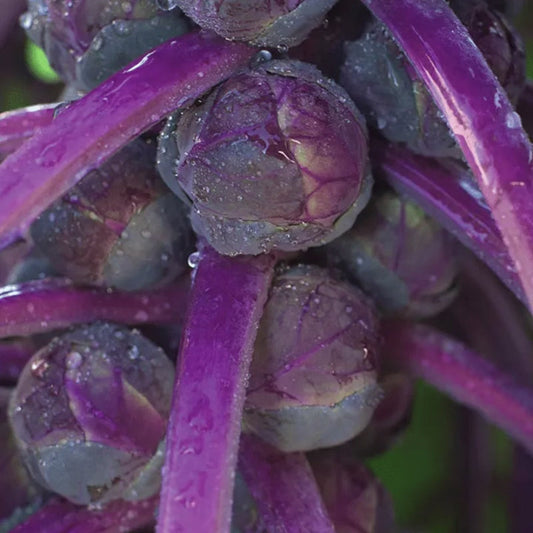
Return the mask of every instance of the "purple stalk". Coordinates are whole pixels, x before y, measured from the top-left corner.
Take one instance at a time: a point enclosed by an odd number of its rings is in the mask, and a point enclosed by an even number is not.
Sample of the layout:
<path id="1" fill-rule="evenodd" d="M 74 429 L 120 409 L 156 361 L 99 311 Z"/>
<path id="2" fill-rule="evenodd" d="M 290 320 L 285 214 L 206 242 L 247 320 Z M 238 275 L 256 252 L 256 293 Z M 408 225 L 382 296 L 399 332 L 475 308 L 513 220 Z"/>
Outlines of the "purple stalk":
<path id="1" fill-rule="evenodd" d="M 166 42 L 114 75 L 86 96 L 64 108 L 51 124 L 42 128 L 18 150 L 7 158 L 0 166 L 0 246 L 4 246 L 23 233 L 35 217 L 82 178 L 87 172 L 103 163 L 114 152 L 175 109 L 184 106 L 229 76 L 234 71 L 248 62 L 256 50 L 243 44 L 230 42 L 206 32 L 192 32 L 183 36 Z"/>
<path id="2" fill-rule="evenodd" d="M 55 499 L 51 501 L 18 526 L 11 530 L 11 533 L 119 533 L 136 530 L 149 525 L 153 523 L 158 499 L 154 497 L 137 503 L 118 500 L 99 510 L 90 510 L 85 507 L 77 506 L 64 500 Z"/>
<path id="3" fill-rule="evenodd" d="M 35 351 L 30 345 L 24 341 L 18 341 L 0 344 L 0 381 L 8 381 L 13 382 L 17 380 L 23 368 Z"/>
<path id="4" fill-rule="evenodd" d="M 501 234 L 484 202 L 471 193 L 472 188 L 469 184 L 469 176 L 456 164 L 445 167 L 435 160 L 416 155 L 401 147 L 376 142 L 374 145 L 375 161 L 387 180 L 397 191 L 410 197 L 480 259 L 489 266 L 521 301 L 527 302 L 516 270 L 505 245 L 502 240 Z"/>
<path id="5" fill-rule="evenodd" d="M 305 532 L 310 533 L 334 533 L 335 529 L 323 502 L 318 486 L 308 461 L 303 453 L 284 454 L 253 436 L 242 434 L 239 455 L 239 468 L 247 485 L 255 500 L 264 523 L 268 531 L 283 533 Z"/>
<path id="6" fill-rule="evenodd" d="M 162 533 L 195 533 L 200 532 L 221 533 L 229 531 L 234 471 L 236 462 L 245 389 L 259 320 L 266 300 L 275 262 L 273 256 L 260 256 L 224 257 L 209 248 L 204 248 L 194 278 L 189 299 L 189 309 L 180 350 L 178 370 L 167 436 L 167 446 L 157 532 Z"/>
<path id="7" fill-rule="evenodd" d="M 133 325 L 152 323 L 180 323 L 184 318 L 188 293 L 189 276 L 184 276 L 174 284 L 158 289 L 129 292 L 100 288 L 81 288 L 73 286 L 68 279 L 51 279 L 27 282 L 19 285 L 10 285 L 0 289 L 0 338 L 21 335 L 29 335 L 63 328 L 78 323 L 85 323 L 97 320 L 104 320 Z"/>
<path id="8" fill-rule="evenodd" d="M 444 115 L 473 172 L 512 257 L 531 308 L 533 303 L 533 150 L 526 133 L 522 129 L 519 115 L 513 109 L 506 95 L 467 32 L 444 0 L 362 0 L 372 12 L 383 21 L 403 49 Z"/>
<path id="9" fill-rule="evenodd" d="M 523 386 L 511 376 L 503 372 L 491 363 L 453 338 L 429 326 L 389 320 L 384 326 L 385 345 L 383 355 L 389 362 L 398 364 L 406 371 L 421 378 L 461 403 L 480 412 L 490 421 L 500 427 L 533 453 L 533 391 Z"/>
<path id="10" fill-rule="evenodd" d="M 0 158 L 7 156 L 21 146 L 23 142 L 31 137 L 41 128 L 48 125 L 52 122 L 54 115 L 54 111 L 58 104 L 53 102 L 52 104 L 40 104 L 2 113 L 0 115 Z"/>

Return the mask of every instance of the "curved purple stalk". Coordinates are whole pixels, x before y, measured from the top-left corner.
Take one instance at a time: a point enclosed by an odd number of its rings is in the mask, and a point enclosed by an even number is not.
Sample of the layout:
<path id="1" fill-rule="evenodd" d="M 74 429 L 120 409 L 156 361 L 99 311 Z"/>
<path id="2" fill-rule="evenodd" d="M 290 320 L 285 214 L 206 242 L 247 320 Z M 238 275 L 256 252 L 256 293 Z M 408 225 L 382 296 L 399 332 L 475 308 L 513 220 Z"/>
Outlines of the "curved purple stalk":
<path id="1" fill-rule="evenodd" d="M 181 37 L 168 41 L 117 73 L 87 95 L 66 107 L 48 126 L 44 127 L 0 165 L 0 246 L 4 246 L 23 233 L 35 217 L 92 169 L 100 165 L 122 146 L 175 109 L 185 105 L 228 77 L 234 71 L 248 62 L 256 50 L 243 44 L 229 42 L 212 34 L 203 32 L 192 32 Z"/>
<path id="2" fill-rule="evenodd" d="M 263 521 L 268 531 L 288 533 L 298 532 L 313 533 L 334 533 L 335 529 L 326 509 L 316 481 L 308 461 L 303 453 L 295 453 L 285 454 L 251 435 L 242 434 L 239 452 L 239 469 L 247 485 L 255 500 Z"/>
<path id="3" fill-rule="evenodd" d="M 397 191 L 410 197 L 480 259 L 488 265 L 520 300 L 527 303 L 517 272 L 489 210 L 483 202 L 473 194 L 466 172 L 456 164 L 447 168 L 436 160 L 416 155 L 399 146 L 375 142 L 374 147 L 376 165 L 383 172 L 386 179 Z"/>
<path id="4" fill-rule="evenodd" d="M 363 0 L 370 10 L 383 21 L 403 49 L 444 115 L 474 174 L 513 260 L 531 308 L 533 307 L 533 150 L 527 135 L 522 128 L 519 115 L 514 111 L 506 95 L 467 32 L 444 0 Z"/>
<path id="5" fill-rule="evenodd" d="M 157 532 L 162 533 L 195 533 L 199 532 L 222 533 L 229 532 L 234 472 L 236 462 L 245 389 L 259 320 L 266 300 L 275 262 L 274 256 L 257 256 L 225 257 L 208 248 L 204 248 L 192 284 L 187 318 L 180 350 L 178 370 L 167 436 L 167 446 Z"/>
<path id="6" fill-rule="evenodd" d="M 522 385 L 510 375 L 503 372 L 491 363 L 453 338 L 429 326 L 398 321 L 385 322 L 383 330 L 385 342 L 383 357 L 395 364 L 399 365 L 406 371 L 423 379 L 433 386 L 449 395 L 460 403 L 476 410 L 505 431 L 533 453 L 533 390 Z"/>
<path id="7" fill-rule="evenodd" d="M 41 128 L 48 125 L 52 122 L 54 115 L 54 111 L 59 103 L 52 103 L 50 104 L 40 104 L 2 113 L 0 115 L 0 159 L 12 153 L 23 144 L 23 142 L 31 137 Z"/>
<path id="8" fill-rule="evenodd" d="M 0 337 L 27 335 L 60 329 L 78 323 L 83 323 L 99 320 L 104 320 L 133 325 L 152 323 L 180 323 L 184 317 L 188 293 L 189 277 L 185 275 L 173 285 L 158 289 L 130 292 L 100 288 L 85 288 L 75 287 L 68 279 L 51 279 L 27 282 L 19 285 L 10 285 L 0 289 Z"/>
<path id="9" fill-rule="evenodd" d="M 119 533 L 136 530 L 148 526 L 154 522 L 154 516 L 158 500 L 154 497 L 140 502 L 129 502 L 118 500 L 109 504 L 102 509 L 91 510 L 85 507 L 77 506 L 64 500 L 55 499 L 49 502 L 20 525 L 11 530 L 11 533 Z"/>

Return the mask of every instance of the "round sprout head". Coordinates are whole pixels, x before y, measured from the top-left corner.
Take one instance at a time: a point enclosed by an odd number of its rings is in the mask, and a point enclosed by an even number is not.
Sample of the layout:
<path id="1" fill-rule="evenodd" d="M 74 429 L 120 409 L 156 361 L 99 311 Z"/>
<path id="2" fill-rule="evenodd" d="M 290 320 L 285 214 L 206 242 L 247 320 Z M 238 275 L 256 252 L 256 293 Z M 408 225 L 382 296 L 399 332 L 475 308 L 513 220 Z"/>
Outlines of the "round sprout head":
<path id="1" fill-rule="evenodd" d="M 356 224 L 346 233 L 326 248 L 329 263 L 333 266 L 340 268 L 349 279 L 363 288 L 374 300 L 384 314 L 423 318 L 437 314 L 450 304 L 456 294 L 455 279 L 457 271 L 455 244 L 449 234 L 412 202 L 388 190 L 375 196 Z"/>
<path id="2" fill-rule="evenodd" d="M 10 401 L 9 417 L 22 457 L 35 480 L 45 488 L 81 505 L 101 503 L 120 498 L 134 500 L 149 497 L 159 489 L 162 454 L 158 449 L 166 431 L 174 373 L 172 364 L 163 351 L 136 332 L 110 324 L 96 323 L 64 334 L 36 353 L 25 367 Z"/>
<path id="3" fill-rule="evenodd" d="M 191 219 L 194 228 L 222 255 L 257 254 L 273 250 L 294 251 L 328 242 L 348 229 L 368 200 L 372 183 L 368 173 L 367 135 L 364 121 L 343 90 L 310 65 L 293 61 L 271 61 L 234 77 L 215 89 L 204 102 L 183 112 L 180 118 L 171 120 L 161 138 L 159 150 L 160 172 L 169 186 L 192 201 Z"/>
<path id="4" fill-rule="evenodd" d="M 185 206 L 168 190 L 155 171 L 153 147 L 141 141 L 136 141 L 123 149 L 99 169 L 91 172 L 62 198 L 43 213 L 32 225 L 31 232 L 33 240 L 57 272 L 81 283 L 101 284 L 126 290 L 134 290 L 149 287 L 170 280 L 186 269 L 186 258 L 192 250 L 192 238 Z"/>
<path id="5" fill-rule="evenodd" d="M 201 27 L 212 30 L 228 39 L 247 41 L 255 45 L 270 47 L 288 47 L 296 45 L 303 41 L 309 32 L 320 24 L 331 7 L 335 4 L 337 0 L 278 0 L 274 2 L 266 0 L 174 0 L 176 4 Z"/>
<path id="6" fill-rule="evenodd" d="M 352 438 L 366 427 L 381 397 L 381 392 L 377 384 L 376 354 L 378 345 L 378 322 L 371 302 L 355 287 L 332 279 L 324 269 L 308 266 L 299 266 L 279 274 L 274 281 L 260 324 L 255 346 L 244 416 L 245 428 L 283 451 L 304 451 L 337 445 Z"/>

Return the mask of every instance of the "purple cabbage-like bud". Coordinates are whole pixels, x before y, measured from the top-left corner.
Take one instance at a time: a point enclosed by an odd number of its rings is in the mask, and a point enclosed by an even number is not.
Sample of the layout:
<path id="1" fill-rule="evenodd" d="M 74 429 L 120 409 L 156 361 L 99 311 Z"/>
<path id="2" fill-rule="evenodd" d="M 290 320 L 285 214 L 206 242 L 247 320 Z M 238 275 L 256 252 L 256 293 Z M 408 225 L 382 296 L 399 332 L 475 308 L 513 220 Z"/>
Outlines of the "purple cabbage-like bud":
<path id="1" fill-rule="evenodd" d="M 36 353 L 25 367 L 10 401 L 9 416 L 20 452 L 31 474 L 39 484 L 75 503 L 86 505 L 106 502 L 117 499 L 138 500 L 149 497 L 159 489 L 162 460 L 161 444 L 165 435 L 170 406 L 174 371 L 172 364 L 163 351 L 136 332 L 112 324 L 96 323 L 64 334 Z"/>
<path id="2" fill-rule="evenodd" d="M 362 38 L 346 44 L 346 59 L 341 69 L 340 82 L 363 112 L 372 126 L 378 130 L 390 141 L 406 143 L 410 149 L 423 155 L 442 157 L 461 157 L 461 153 L 454 140 L 439 110 L 424 85 L 384 26 L 378 23 L 370 24 Z M 490 67 L 512 100 L 515 104 L 525 84 L 525 58 L 523 45 L 518 34 L 509 24 L 501 13 L 489 9 L 483 0 L 466 1 L 457 0 L 451 4 L 457 8 L 459 17 L 470 33 L 472 38 L 483 54 Z"/>
<path id="3" fill-rule="evenodd" d="M 371 296 L 383 313 L 390 315 L 400 315 L 419 318 L 427 317 L 437 314 L 450 304 L 456 294 L 455 279 L 457 268 L 455 240 L 411 201 L 392 192 L 386 191 L 375 197 L 354 226 L 346 233 L 326 247 L 329 264 L 340 268 L 350 280 L 362 287 L 365 292 Z"/>
<path id="4" fill-rule="evenodd" d="M 186 33 L 190 27 L 179 10 L 168 13 L 158 10 L 156 0 L 29 0 L 28 10 L 21 18 L 21 24 L 31 39 L 44 49 L 52 66 L 66 82 L 71 83 L 81 90 L 91 89 L 137 57 L 167 40 L 173 37 Z"/>
<path id="5" fill-rule="evenodd" d="M 30 478 L 19 455 L 14 437 L 8 422 L 7 411 L 11 390 L 0 386 L 0 433 L 1 437 L 0 442 L 0 531 L 6 531 L 4 522 L 18 509 L 23 508 L 35 501 L 40 491 Z"/>
<path id="6" fill-rule="evenodd" d="M 381 392 L 377 384 L 377 369 L 376 352 L 378 347 L 377 318 L 371 303 L 356 287 L 332 279 L 325 270 L 310 266 L 299 266 L 279 274 L 274 282 L 260 323 L 254 351 L 244 417 L 245 428 L 283 451 L 303 451 L 336 445 L 350 439 L 363 430 L 370 420 L 381 397 Z"/>
<path id="7" fill-rule="evenodd" d="M 309 32 L 321 23 L 325 15 L 337 0 L 253 0 L 176 0 L 172 3 L 177 5 L 201 27 L 212 30 L 227 39 L 247 41 L 254 45 L 272 47 L 290 47 L 298 44 L 304 40 Z"/>
<path id="8" fill-rule="evenodd" d="M 326 450 L 310 454 L 309 459 L 326 507 L 335 526 L 336 533 L 394 533 L 397 529 L 395 523 L 393 503 L 389 495 L 379 481 L 375 477 L 372 472 L 354 458 L 343 453 L 343 448 L 332 450 Z"/>
<path id="9" fill-rule="evenodd" d="M 234 77 L 214 90 L 203 103 L 184 111 L 177 122 L 171 119 L 162 135 L 159 150 L 159 170 L 168 185 L 183 197 L 183 190 L 193 203 L 191 218 L 194 228 L 221 254 L 257 254 L 274 250 L 292 251 L 329 242 L 348 229 L 368 200 L 371 184 L 367 166 L 367 135 L 364 121 L 346 93 L 332 81 L 324 78 L 315 67 L 295 61 L 270 61 Z"/>
<path id="10" fill-rule="evenodd" d="M 192 237 L 185 207 L 164 185 L 154 168 L 154 148 L 141 141 L 136 141 L 126 147 L 101 167 L 91 172 L 62 198 L 43 213 L 32 225 L 31 232 L 33 240 L 57 272 L 81 283 L 101 284 L 126 290 L 134 290 L 149 287 L 174 278 L 185 270 L 187 257 L 192 250 Z"/>

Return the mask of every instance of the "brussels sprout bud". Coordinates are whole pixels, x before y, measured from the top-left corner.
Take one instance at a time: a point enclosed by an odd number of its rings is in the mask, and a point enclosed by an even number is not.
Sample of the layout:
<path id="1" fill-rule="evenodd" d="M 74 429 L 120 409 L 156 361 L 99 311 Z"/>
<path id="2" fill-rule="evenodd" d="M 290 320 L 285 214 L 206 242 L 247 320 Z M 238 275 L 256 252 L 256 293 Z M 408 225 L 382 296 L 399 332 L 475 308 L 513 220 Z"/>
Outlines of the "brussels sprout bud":
<path id="1" fill-rule="evenodd" d="M 31 226 L 31 235 L 36 245 L 49 260 L 53 268 L 59 273 L 81 283 L 101 284 L 126 290 L 135 290 L 152 286 L 179 275 L 186 268 L 186 259 L 191 251 L 192 239 L 185 207 L 165 186 L 158 176 L 153 164 L 153 148 L 141 141 L 136 141 L 123 149 L 99 169 L 91 172 L 76 186 L 41 215 Z"/>
<path id="2" fill-rule="evenodd" d="M 329 264 L 341 269 L 351 281 L 359 285 L 374 301 L 383 313 L 418 318 L 428 317 L 437 314 L 450 304 L 456 293 L 454 282 L 457 271 L 455 245 L 452 237 L 411 201 L 387 190 L 375 197 L 358 221 L 346 234 L 326 247 Z"/>
<path id="3" fill-rule="evenodd" d="M 461 157 L 461 153 L 444 120 L 441 113 L 423 84 L 384 26 L 378 23 L 370 24 L 362 39 L 345 44 L 346 58 L 341 70 L 340 82 L 366 116 L 371 126 L 377 129 L 390 141 L 406 143 L 411 150 L 424 155 L 440 157 Z M 515 104 L 525 82 L 525 60 L 524 49 L 518 33 L 513 30 L 500 13 L 489 9 L 483 0 L 455 0 L 451 7 L 457 7 L 458 15 L 469 31 L 474 41 L 487 60 L 488 64 L 507 92 L 511 101 Z"/>
<path id="4" fill-rule="evenodd" d="M 17 509 L 25 506 L 35 499 L 39 492 L 37 487 L 30 478 L 18 453 L 14 437 L 8 422 L 7 410 L 9 398 L 11 393 L 9 389 L 0 387 L 0 434 L 2 438 L 0 440 L 0 494 L 2 495 L 0 499 L 0 531 L 2 531 L 3 521 L 11 515 Z"/>
<path id="5" fill-rule="evenodd" d="M 39 484 L 75 503 L 85 505 L 105 502 L 120 498 L 134 500 L 149 497 L 158 490 L 162 453 L 158 448 L 165 434 L 172 390 L 174 369 L 164 352 L 139 334 L 115 325 L 96 323 L 64 334 L 36 353 L 25 367 L 10 402 L 9 417 L 22 456 L 31 474 Z"/>
<path id="6" fill-rule="evenodd" d="M 332 450 L 326 450 L 310 454 L 309 459 L 326 507 L 334 524 L 336 533 L 392 533 L 397 531 L 392 500 L 382 485 L 364 465 L 359 463 L 351 456 L 343 455 L 343 448 Z"/>
<path id="7" fill-rule="evenodd" d="M 370 301 L 355 287 L 332 279 L 326 271 L 317 267 L 299 266 L 278 275 L 273 284 L 260 324 L 255 346 L 244 416 L 245 427 L 282 451 L 302 451 L 331 446 L 347 441 L 363 430 L 368 423 L 381 397 L 381 392 L 377 384 L 376 354 L 378 341 L 377 335 L 377 319 Z"/>
<path id="8" fill-rule="evenodd" d="M 44 49 L 52 66 L 67 83 L 71 83 L 79 89 L 87 90 L 92 88 L 137 57 L 172 37 L 187 33 L 189 26 L 179 9 L 168 13 L 158 10 L 156 0 L 29 0 L 28 10 L 21 18 L 21 24 L 31 39 Z"/>
<path id="9" fill-rule="evenodd" d="M 368 200 L 371 184 L 367 169 L 367 136 L 364 121 L 343 90 L 329 80 L 324 79 L 315 67 L 295 61 L 271 61 L 234 77 L 214 90 L 205 102 L 184 112 L 178 122 L 171 120 L 161 138 L 159 151 L 160 171 L 167 184 L 175 190 L 180 186 L 193 203 L 191 218 L 193 226 L 219 253 L 231 255 L 242 254 L 254 255 L 273 250 L 294 251 L 328 242 L 348 229 Z"/>
<path id="10" fill-rule="evenodd" d="M 271 47 L 288 47 L 296 45 L 303 41 L 309 32 L 321 23 L 324 16 L 337 0 L 278 0 L 274 2 L 267 0 L 174 0 L 176 4 L 201 27 L 212 30 L 227 39 L 248 41 L 255 45 Z"/>

